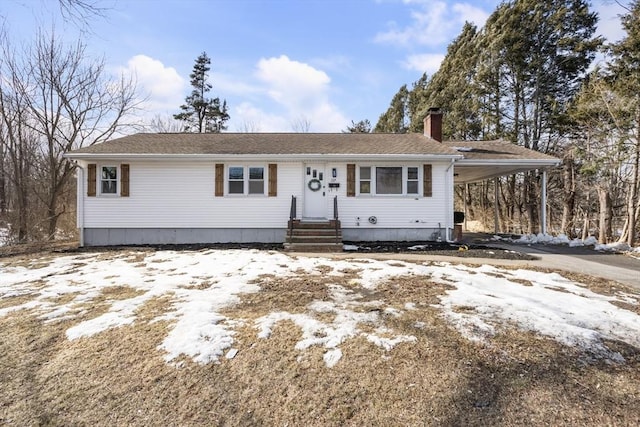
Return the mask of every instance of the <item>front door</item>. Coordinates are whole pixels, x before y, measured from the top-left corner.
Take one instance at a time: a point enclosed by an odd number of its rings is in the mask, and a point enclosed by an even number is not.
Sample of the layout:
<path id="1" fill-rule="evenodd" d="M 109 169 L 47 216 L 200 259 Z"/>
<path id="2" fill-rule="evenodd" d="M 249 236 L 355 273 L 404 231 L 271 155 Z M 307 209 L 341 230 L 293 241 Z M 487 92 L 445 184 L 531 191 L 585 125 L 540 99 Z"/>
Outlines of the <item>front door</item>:
<path id="1" fill-rule="evenodd" d="M 306 164 L 303 172 L 305 185 L 305 193 L 303 217 L 311 219 L 326 219 L 326 207 L 325 196 L 326 192 L 325 185 L 325 168 L 324 164 Z"/>

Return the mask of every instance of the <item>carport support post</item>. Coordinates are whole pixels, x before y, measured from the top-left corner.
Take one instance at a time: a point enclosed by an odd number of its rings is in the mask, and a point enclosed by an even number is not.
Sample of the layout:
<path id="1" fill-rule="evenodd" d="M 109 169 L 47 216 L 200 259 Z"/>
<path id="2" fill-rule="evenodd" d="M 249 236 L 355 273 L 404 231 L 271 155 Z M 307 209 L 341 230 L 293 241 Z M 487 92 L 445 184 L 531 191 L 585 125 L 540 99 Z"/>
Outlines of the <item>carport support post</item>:
<path id="1" fill-rule="evenodd" d="M 545 169 L 542 169 L 542 175 L 541 198 L 541 233 L 546 235 L 547 231 L 547 212 L 546 208 L 547 204 L 547 173 Z"/>
<path id="2" fill-rule="evenodd" d="M 467 202 L 469 191 L 469 184 L 465 182 L 464 187 L 464 227 L 465 231 L 468 231 L 467 225 L 468 213 L 468 206 Z"/>
<path id="3" fill-rule="evenodd" d="M 494 233 L 497 234 L 499 233 L 499 200 L 498 181 L 498 177 L 494 178 Z"/>

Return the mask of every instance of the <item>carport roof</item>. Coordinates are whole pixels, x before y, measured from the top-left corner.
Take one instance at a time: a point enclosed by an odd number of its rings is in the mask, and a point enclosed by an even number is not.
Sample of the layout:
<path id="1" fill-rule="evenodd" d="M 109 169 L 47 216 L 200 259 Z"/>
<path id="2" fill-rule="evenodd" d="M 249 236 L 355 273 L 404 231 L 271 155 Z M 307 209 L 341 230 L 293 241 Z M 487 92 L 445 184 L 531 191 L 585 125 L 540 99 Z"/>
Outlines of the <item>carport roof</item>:
<path id="1" fill-rule="evenodd" d="M 503 140 L 494 140 L 490 141 L 447 141 L 442 143 L 465 156 L 461 159 L 457 160 L 454 166 L 455 183 L 467 183 L 480 181 L 496 177 L 537 169 L 556 166 L 560 164 L 560 160 L 555 157 L 519 146 Z"/>

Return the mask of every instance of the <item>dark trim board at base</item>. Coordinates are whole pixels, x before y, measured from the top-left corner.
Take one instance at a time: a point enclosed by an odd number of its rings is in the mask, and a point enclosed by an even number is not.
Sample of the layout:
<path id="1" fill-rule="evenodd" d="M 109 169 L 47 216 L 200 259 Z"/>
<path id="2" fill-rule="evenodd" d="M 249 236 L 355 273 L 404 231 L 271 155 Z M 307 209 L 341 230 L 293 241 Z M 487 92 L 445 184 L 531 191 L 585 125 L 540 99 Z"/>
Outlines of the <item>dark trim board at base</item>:
<path id="1" fill-rule="evenodd" d="M 195 244 L 224 243 L 284 243 L 286 239 L 287 229 L 240 228 L 228 229 L 206 228 L 84 228 L 84 246 L 150 245 Z M 443 242 L 446 238 L 446 229 L 428 228 L 342 228 L 342 240 L 356 242 L 393 241 L 436 241 L 438 236 Z"/>
<path id="2" fill-rule="evenodd" d="M 230 243 L 281 243 L 285 241 L 286 229 L 254 229 L 250 228 L 236 229 L 192 228 L 84 228 L 84 246 L 144 245 Z"/>

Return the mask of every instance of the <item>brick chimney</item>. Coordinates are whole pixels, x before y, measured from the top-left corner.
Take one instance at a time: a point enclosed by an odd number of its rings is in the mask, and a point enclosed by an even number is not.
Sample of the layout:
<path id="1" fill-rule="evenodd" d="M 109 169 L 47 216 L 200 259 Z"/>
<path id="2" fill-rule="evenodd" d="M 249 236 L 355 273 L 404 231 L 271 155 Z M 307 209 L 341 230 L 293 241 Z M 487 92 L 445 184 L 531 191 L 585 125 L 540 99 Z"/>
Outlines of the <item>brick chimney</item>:
<path id="1" fill-rule="evenodd" d="M 429 108 L 426 116 L 424 119 L 424 135 L 430 137 L 439 142 L 442 142 L 442 113 L 439 107 Z"/>

